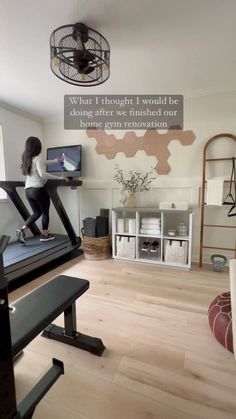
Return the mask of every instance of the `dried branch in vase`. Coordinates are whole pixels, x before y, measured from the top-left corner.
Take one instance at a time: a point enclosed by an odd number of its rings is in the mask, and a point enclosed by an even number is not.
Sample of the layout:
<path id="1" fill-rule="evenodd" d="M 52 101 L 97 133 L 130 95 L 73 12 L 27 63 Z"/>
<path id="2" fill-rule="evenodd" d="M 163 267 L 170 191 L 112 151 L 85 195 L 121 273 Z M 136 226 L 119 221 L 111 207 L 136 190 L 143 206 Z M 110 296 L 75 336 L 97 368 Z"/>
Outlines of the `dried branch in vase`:
<path id="1" fill-rule="evenodd" d="M 125 177 L 123 169 L 122 169 L 117 165 L 115 165 L 115 174 L 113 178 L 116 182 L 122 186 L 123 190 L 127 191 L 129 194 L 133 194 L 137 192 L 147 191 L 150 190 L 151 186 L 151 182 L 155 180 L 157 178 L 151 175 L 153 174 L 152 170 L 144 173 L 133 171 L 135 170 L 130 170 L 127 177 Z"/>

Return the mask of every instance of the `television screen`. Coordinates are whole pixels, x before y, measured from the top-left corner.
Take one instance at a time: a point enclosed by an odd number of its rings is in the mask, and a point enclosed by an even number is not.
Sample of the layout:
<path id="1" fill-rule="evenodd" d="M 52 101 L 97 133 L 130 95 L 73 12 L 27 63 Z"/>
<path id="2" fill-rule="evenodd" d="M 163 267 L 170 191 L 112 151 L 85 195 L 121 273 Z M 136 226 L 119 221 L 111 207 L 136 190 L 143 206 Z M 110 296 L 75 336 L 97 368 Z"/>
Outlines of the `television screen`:
<path id="1" fill-rule="evenodd" d="M 69 177 L 77 177 L 81 175 L 81 167 L 82 149 L 82 145 L 74 145 L 72 146 L 68 146 L 48 148 L 47 151 L 47 159 L 48 161 L 57 159 L 58 161 L 54 163 L 47 164 L 47 172 L 53 174 L 62 176 L 62 174 Z"/>

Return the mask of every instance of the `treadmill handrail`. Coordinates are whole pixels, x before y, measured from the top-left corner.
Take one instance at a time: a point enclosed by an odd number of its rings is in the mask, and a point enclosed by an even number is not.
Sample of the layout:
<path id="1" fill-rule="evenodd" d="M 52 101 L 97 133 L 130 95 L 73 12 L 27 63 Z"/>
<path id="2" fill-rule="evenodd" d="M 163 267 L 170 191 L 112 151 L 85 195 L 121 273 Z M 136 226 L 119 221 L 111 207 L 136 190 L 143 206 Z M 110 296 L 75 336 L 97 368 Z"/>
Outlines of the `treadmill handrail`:
<path id="1" fill-rule="evenodd" d="M 59 179 L 48 179 L 46 183 L 46 185 L 52 186 L 55 187 L 55 186 L 58 187 L 76 187 L 81 186 L 83 182 L 80 180 L 71 180 L 68 182 L 63 181 L 65 180 Z"/>
<path id="2" fill-rule="evenodd" d="M 8 188 L 11 189 L 14 187 L 14 188 L 19 187 L 23 187 L 25 186 L 25 182 L 23 181 L 8 181 L 4 180 L 6 181 L 0 181 L 0 187 L 4 188 L 3 189 L 7 191 Z"/>

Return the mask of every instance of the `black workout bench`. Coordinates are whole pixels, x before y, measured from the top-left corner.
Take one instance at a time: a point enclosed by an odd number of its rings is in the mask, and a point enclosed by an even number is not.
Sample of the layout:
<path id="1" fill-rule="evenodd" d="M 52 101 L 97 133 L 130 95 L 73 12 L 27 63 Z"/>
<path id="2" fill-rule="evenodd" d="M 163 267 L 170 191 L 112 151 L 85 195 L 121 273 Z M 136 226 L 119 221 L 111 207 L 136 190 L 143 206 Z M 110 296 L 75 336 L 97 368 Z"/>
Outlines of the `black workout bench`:
<path id="1" fill-rule="evenodd" d="M 11 305 L 10 317 L 13 357 L 21 351 L 43 330 L 42 336 L 46 337 L 50 339 L 54 339 L 90 352 L 96 355 L 101 356 L 105 348 L 101 339 L 88 336 L 76 331 L 76 301 L 89 287 L 89 281 L 79 278 L 62 275 L 55 278 Z M 63 311 L 64 313 L 64 328 L 51 324 Z"/>
<path id="2" fill-rule="evenodd" d="M 30 419 L 32 416 L 37 405 L 42 398 L 64 371 L 63 363 L 59 360 L 53 359 L 53 365 L 17 407 L 16 402 L 14 372 L 13 365 L 13 361 L 23 350 L 39 333 L 43 331 L 42 336 L 56 340 L 79 348 L 90 352 L 96 355 L 101 356 L 105 348 L 101 339 L 93 337 L 77 332 L 76 327 L 76 301 L 89 287 L 89 281 L 83 279 L 62 275 L 55 278 L 11 305 L 8 305 L 8 297 L 7 280 L 3 275 L 3 269 L 2 254 L 10 237 L 2 236 L 0 240 L 0 349 L 0 419 Z M 64 328 L 51 324 L 57 317 L 64 312 Z"/>

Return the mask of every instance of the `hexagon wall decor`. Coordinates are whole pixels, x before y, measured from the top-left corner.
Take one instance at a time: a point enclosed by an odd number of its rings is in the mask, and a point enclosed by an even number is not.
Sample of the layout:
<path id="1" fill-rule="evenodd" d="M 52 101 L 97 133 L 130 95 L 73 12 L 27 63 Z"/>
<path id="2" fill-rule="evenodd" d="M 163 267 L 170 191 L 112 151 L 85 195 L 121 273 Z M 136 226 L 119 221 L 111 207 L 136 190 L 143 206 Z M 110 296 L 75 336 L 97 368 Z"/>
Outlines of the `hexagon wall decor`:
<path id="1" fill-rule="evenodd" d="M 108 134 L 103 130 L 87 129 L 86 133 L 89 138 L 94 138 L 97 142 L 96 148 L 96 153 L 105 155 L 107 159 L 114 159 L 117 153 L 123 152 L 127 158 L 135 157 L 136 152 L 142 150 L 149 156 L 156 156 L 157 162 L 155 169 L 158 174 L 168 174 L 171 168 L 168 162 L 170 155 L 168 148 L 171 141 L 178 140 L 184 146 L 192 144 L 196 137 L 192 130 L 170 130 L 163 134 L 161 134 L 155 130 L 147 130 L 143 136 L 138 137 L 134 131 L 127 131 L 124 135 L 123 139 L 117 139 L 114 134 Z"/>

